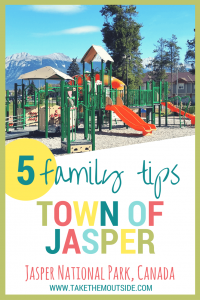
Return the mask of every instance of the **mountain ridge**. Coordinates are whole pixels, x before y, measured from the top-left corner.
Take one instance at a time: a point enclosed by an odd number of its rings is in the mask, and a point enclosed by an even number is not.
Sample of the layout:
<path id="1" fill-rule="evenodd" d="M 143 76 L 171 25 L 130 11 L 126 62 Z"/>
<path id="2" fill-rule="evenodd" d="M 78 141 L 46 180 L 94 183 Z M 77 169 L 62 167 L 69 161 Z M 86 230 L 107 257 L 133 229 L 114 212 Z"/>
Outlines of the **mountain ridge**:
<path id="1" fill-rule="evenodd" d="M 21 80 L 18 80 L 19 76 L 32 71 L 46 66 L 50 66 L 64 73 L 66 73 L 69 66 L 73 59 L 62 53 L 53 53 L 51 54 L 38 56 L 30 54 L 26 52 L 22 52 L 20 53 L 16 53 L 5 58 L 5 62 L 6 68 L 6 90 L 13 90 L 14 87 L 14 83 L 21 84 Z M 150 70 L 145 66 L 152 61 L 153 57 L 150 57 L 143 59 L 142 64 L 143 64 L 144 72 L 146 72 Z M 93 67 L 100 70 L 101 66 L 100 63 L 101 59 L 98 55 L 93 62 Z M 77 62 L 79 67 L 82 74 L 82 64 L 80 63 L 81 59 L 77 57 Z M 40 82 L 36 81 L 35 83 L 37 87 L 41 84 L 42 86 L 44 83 L 42 79 Z M 90 65 L 86 63 L 86 71 L 90 71 Z"/>

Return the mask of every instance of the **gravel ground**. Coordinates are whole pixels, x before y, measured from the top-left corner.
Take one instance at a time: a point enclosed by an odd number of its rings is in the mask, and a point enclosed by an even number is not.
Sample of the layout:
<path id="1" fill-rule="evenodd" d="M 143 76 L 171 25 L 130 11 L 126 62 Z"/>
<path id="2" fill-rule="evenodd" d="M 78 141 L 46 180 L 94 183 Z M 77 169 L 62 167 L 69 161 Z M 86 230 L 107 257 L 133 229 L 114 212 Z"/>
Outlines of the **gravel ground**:
<path id="1" fill-rule="evenodd" d="M 113 120 L 113 128 L 110 132 L 108 124 L 104 125 L 100 133 L 96 128 L 95 141 L 95 146 L 96 150 L 106 149 L 111 148 L 142 143 L 144 143 L 168 139 L 180 137 L 195 135 L 195 127 L 190 125 L 190 120 L 185 121 L 187 126 L 180 128 L 180 125 L 178 117 L 174 120 L 175 119 L 169 117 L 168 120 L 169 126 L 165 127 L 164 124 L 164 118 L 162 118 L 162 126 L 160 127 L 157 126 L 157 130 L 153 131 L 152 135 L 148 136 L 144 136 L 139 132 L 131 128 L 126 129 L 121 121 L 117 121 L 115 125 Z M 54 155 L 66 155 L 61 148 L 61 138 L 57 136 L 58 137 L 51 137 L 47 139 L 41 137 L 35 139 L 43 143 L 52 151 Z M 83 127 L 81 124 L 77 134 L 77 139 L 83 139 Z M 7 144 L 13 140 L 7 140 L 6 143 Z M 156 120 L 157 125 L 158 120 Z"/>

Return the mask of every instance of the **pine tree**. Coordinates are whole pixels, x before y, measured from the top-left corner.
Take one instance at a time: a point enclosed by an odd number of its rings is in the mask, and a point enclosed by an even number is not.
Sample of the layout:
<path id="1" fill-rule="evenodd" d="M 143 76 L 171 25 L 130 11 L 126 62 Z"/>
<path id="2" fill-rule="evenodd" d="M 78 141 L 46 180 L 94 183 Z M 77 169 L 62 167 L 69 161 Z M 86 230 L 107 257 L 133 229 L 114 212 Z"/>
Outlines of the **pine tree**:
<path id="1" fill-rule="evenodd" d="M 138 13 L 136 10 L 136 6 L 132 5 L 104 5 L 100 12 L 105 19 L 102 30 L 101 31 L 103 35 L 103 41 L 105 44 L 108 52 L 114 60 L 113 67 L 113 76 L 118 78 L 124 82 L 126 82 L 126 77 L 128 73 L 128 82 L 130 88 L 135 88 L 139 86 L 142 82 L 143 72 L 142 61 L 140 57 L 141 53 L 140 54 L 139 49 L 141 42 L 142 38 L 140 34 L 140 29 L 142 25 L 136 22 L 134 18 Z M 127 59 L 128 56 L 131 60 Z M 126 56 L 126 60 L 124 57 Z"/>
<path id="2" fill-rule="evenodd" d="M 187 40 L 187 45 L 188 49 L 185 56 L 185 61 L 186 63 L 190 63 L 191 65 L 190 73 L 193 74 L 195 74 L 195 38 L 191 40 Z"/>
<path id="3" fill-rule="evenodd" d="M 152 51 L 156 54 L 152 61 L 147 65 L 145 66 L 152 69 L 149 73 L 149 74 L 154 81 L 159 81 L 167 79 L 166 68 L 169 62 L 168 60 L 166 48 L 167 42 L 167 40 L 161 38 L 157 41 L 157 45 L 155 45 L 156 48 Z"/>
<path id="4" fill-rule="evenodd" d="M 18 96 L 21 96 L 22 95 L 22 91 L 19 87 L 18 92 Z"/>
<path id="5" fill-rule="evenodd" d="M 180 52 L 179 54 L 181 47 L 180 47 L 177 45 L 178 41 L 177 42 L 177 37 L 173 34 L 171 39 L 168 40 L 166 46 L 168 50 L 167 52 L 168 62 L 168 67 L 171 73 L 171 97 L 173 97 L 173 79 L 172 81 L 173 72 L 175 72 L 177 68 L 180 58 Z"/>
<path id="6" fill-rule="evenodd" d="M 31 83 L 31 84 L 28 89 L 28 95 L 34 95 L 35 89 L 36 89 L 33 79 Z"/>
<path id="7" fill-rule="evenodd" d="M 76 58 L 72 58 L 72 61 L 67 70 L 67 74 L 72 77 L 76 75 L 80 75 L 80 71 L 79 66 L 76 61 L 77 60 L 77 56 Z"/>

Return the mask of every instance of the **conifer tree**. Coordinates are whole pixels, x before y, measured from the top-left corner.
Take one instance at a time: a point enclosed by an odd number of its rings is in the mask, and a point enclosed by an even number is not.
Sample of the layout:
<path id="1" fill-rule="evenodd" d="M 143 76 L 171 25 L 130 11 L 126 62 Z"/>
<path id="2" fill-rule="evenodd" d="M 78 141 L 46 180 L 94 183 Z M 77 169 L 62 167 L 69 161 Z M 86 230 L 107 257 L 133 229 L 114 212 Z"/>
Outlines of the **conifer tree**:
<path id="1" fill-rule="evenodd" d="M 167 42 L 167 46 L 166 44 L 167 49 L 168 67 L 169 71 L 170 69 L 171 77 L 171 97 L 173 97 L 173 84 L 172 80 L 173 72 L 176 72 L 180 58 L 180 49 L 182 48 L 177 45 L 178 41 L 177 42 L 177 37 L 173 34 L 171 38 Z"/>
<path id="2" fill-rule="evenodd" d="M 105 44 L 108 52 L 114 60 L 113 67 L 113 75 L 121 80 L 126 83 L 126 77 L 128 74 L 128 82 L 130 88 L 137 88 L 142 82 L 143 72 L 142 61 L 140 57 L 141 54 L 139 50 L 141 43 L 142 38 L 140 34 L 140 29 L 142 25 L 136 22 L 134 18 L 138 13 L 136 10 L 136 6 L 132 5 L 104 5 L 100 12 L 105 19 L 102 30 L 101 31 L 103 35 L 103 41 Z M 126 58 L 129 56 L 130 60 Z"/>
<path id="3" fill-rule="evenodd" d="M 155 50 L 154 48 L 153 53 L 155 53 L 155 57 L 153 59 L 146 67 L 151 68 L 151 70 L 149 73 L 149 74 L 154 81 L 159 81 L 167 79 L 166 68 L 169 62 L 168 60 L 167 53 L 166 49 L 167 41 L 166 39 L 161 38 L 157 41 L 157 45 L 153 45 L 155 46 Z"/>
<path id="4" fill-rule="evenodd" d="M 36 89 L 33 79 L 30 86 L 28 89 L 28 95 L 34 95 L 35 89 Z"/>
<path id="5" fill-rule="evenodd" d="M 76 62 L 77 58 L 76 56 L 76 58 L 72 58 L 72 61 L 69 66 L 67 70 L 67 74 L 72 77 L 76 75 L 80 75 L 80 71 L 78 63 Z"/>
<path id="6" fill-rule="evenodd" d="M 193 74 L 195 74 L 195 38 L 191 40 L 187 40 L 187 45 L 188 49 L 185 56 L 185 61 L 186 63 L 190 63 L 191 65 L 190 73 Z"/>

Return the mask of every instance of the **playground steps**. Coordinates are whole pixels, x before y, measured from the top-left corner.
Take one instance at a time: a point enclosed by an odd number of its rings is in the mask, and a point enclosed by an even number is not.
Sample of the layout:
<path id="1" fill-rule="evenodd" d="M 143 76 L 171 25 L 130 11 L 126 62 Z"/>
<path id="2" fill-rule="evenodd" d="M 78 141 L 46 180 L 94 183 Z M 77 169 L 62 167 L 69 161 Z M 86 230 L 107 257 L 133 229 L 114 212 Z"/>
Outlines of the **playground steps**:
<path id="1" fill-rule="evenodd" d="M 92 142 L 84 139 L 85 140 L 77 140 L 73 142 L 70 142 L 70 153 L 79 153 L 92 151 Z M 65 151 L 67 154 L 67 143 L 66 139 L 63 141 L 61 141 L 61 149 Z"/>

